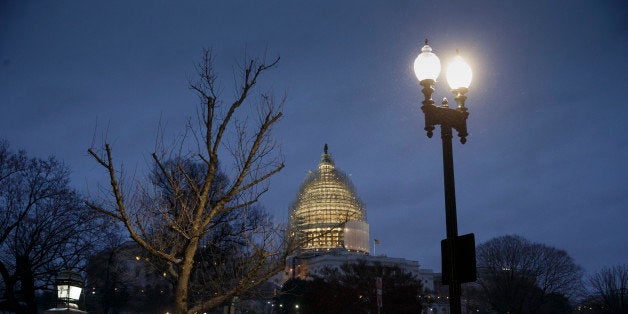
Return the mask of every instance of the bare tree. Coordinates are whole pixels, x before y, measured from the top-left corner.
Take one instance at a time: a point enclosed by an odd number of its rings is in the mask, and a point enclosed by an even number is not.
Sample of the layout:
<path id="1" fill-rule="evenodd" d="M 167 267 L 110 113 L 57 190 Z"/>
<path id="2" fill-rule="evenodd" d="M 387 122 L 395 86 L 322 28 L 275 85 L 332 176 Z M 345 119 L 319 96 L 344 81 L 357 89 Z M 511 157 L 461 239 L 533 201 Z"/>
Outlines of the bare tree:
<path id="1" fill-rule="evenodd" d="M 271 135 L 272 128 L 280 119 L 285 98 L 277 100 L 268 92 L 261 92 L 255 101 L 249 101 L 257 87 L 259 78 L 277 65 L 279 57 L 269 62 L 258 59 L 247 60 L 240 68 L 236 91 L 234 100 L 225 105 L 220 95 L 211 52 L 206 50 L 197 68 L 199 80 L 190 84 L 190 88 L 198 95 L 201 102 L 197 124 L 189 123 L 185 138 L 173 146 L 152 154 L 152 160 L 160 175 L 161 183 L 149 180 L 127 186 L 118 164 L 114 164 L 112 149 L 108 142 L 99 150 L 90 147 L 88 151 L 108 173 L 111 189 L 109 198 L 91 200 L 87 204 L 93 209 L 111 216 L 124 225 L 130 237 L 151 255 L 165 265 L 167 275 L 174 281 L 175 313 L 187 313 L 215 307 L 265 281 L 282 268 L 286 242 L 280 242 L 284 231 L 264 225 L 250 233 L 246 238 L 249 251 L 247 262 L 249 271 L 227 289 L 210 297 L 197 300 L 190 297 L 191 277 L 199 252 L 207 235 L 227 213 L 243 211 L 255 204 L 268 189 L 268 179 L 281 170 L 284 166 Z M 202 164 L 202 175 L 196 177 L 188 165 Z M 225 173 L 229 180 L 220 180 L 219 164 L 229 164 Z M 171 197 L 163 198 L 164 185 Z M 249 118 L 250 113 L 256 113 L 256 118 Z M 184 149 L 189 143 L 192 149 Z"/>
<path id="2" fill-rule="evenodd" d="M 78 193 L 69 187 L 69 169 L 52 157 L 46 159 L 30 158 L 22 151 L 15 153 L 10 151 L 6 142 L 1 142 L 0 147 L 0 220 L 0 272 L 3 282 L 3 298 L 5 302 L 1 308 L 11 311 L 32 313 L 37 311 L 36 291 L 47 290 L 60 270 L 68 268 L 81 268 L 98 238 L 98 226 L 103 224 L 98 222 L 95 213 L 87 209 Z"/>
<path id="3" fill-rule="evenodd" d="M 591 289 L 588 305 L 597 313 L 628 313 L 628 265 L 618 265 L 613 267 L 607 267 L 596 273 L 589 278 L 589 282 Z"/>
<path id="4" fill-rule="evenodd" d="M 524 313 L 534 313 L 555 300 L 557 295 L 563 296 L 567 298 L 573 297 L 582 291 L 582 270 L 565 251 L 538 243 L 533 243 L 519 236 L 509 235 L 492 239 L 478 246 L 477 251 L 479 295 L 482 301 L 497 312 Z"/>

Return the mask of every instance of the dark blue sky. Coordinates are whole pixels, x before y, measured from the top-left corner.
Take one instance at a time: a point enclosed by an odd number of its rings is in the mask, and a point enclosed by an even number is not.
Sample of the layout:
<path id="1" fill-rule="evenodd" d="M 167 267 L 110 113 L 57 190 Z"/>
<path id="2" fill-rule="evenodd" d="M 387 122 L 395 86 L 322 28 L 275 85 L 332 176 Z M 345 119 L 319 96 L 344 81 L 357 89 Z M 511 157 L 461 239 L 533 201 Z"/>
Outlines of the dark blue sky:
<path id="1" fill-rule="evenodd" d="M 272 180 L 272 190 L 262 201 L 276 218 L 285 220 L 289 206 L 308 170 L 316 168 L 324 143 L 328 143 L 338 167 L 349 173 L 367 207 L 372 236 L 382 240 L 377 253 L 417 260 L 425 267 L 440 270 L 440 241 L 445 235 L 441 148 L 438 135 L 428 140 L 423 129 L 423 115 L 419 108 L 422 95 L 411 66 L 426 36 L 444 63 L 459 49 L 475 71 L 468 96 L 470 136 L 466 145 L 454 144 L 459 224 L 460 233 L 474 232 L 479 243 L 496 236 L 515 233 L 566 250 L 587 272 L 608 265 L 628 262 L 628 103 L 628 7 L 621 1 L 304 1 L 203 1 L 182 3 L 167 1 L 37 1 L 3 1 L 0 5 L 0 136 L 35 156 L 55 155 L 73 167 L 73 185 L 82 190 L 93 189 L 102 174 L 85 150 L 106 131 L 117 158 L 128 170 L 142 173 L 155 144 L 155 135 L 160 119 L 166 123 L 167 138 L 183 132 L 186 119 L 194 115 L 198 99 L 186 88 L 204 46 L 214 49 L 225 98 L 232 96 L 233 68 L 246 52 L 282 56 L 280 67 L 266 78 L 263 84 L 289 96 L 284 118 L 275 135 L 283 146 L 287 167 Z M 451 96 L 442 75 L 435 97 Z"/>

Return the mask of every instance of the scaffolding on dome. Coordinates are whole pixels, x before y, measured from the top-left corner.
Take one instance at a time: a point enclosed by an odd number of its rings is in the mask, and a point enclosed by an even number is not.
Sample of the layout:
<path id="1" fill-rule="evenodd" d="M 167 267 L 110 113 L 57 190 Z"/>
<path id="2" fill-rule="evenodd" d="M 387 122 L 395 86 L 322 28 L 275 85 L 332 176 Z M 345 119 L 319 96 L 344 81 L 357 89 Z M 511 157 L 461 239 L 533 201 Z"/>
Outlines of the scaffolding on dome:
<path id="1" fill-rule="evenodd" d="M 346 174 L 335 168 L 333 160 L 327 152 L 326 146 L 317 171 L 310 171 L 301 185 L 298 195 L 290 208 L 290 220 L 291 234 L 296 237 L 298 243 L 302 243 L 302 250 L 320 250 L 351 249 L 368 253 L 368 226 L 366 222 L 366 213 L 365 206 L 359 198 L 352 183 Z M 345 239 L 346 228 L 357 224 L 347 224 L 347 222 L 362 222 L 360 229 L 366 228 L 366 234 L 359 238 L 359 242 L 365 242 L 367 245 L 350 245 L 350 248 L 346 246 Z M 357 241 L 353 237 L 352 242 Z"/>

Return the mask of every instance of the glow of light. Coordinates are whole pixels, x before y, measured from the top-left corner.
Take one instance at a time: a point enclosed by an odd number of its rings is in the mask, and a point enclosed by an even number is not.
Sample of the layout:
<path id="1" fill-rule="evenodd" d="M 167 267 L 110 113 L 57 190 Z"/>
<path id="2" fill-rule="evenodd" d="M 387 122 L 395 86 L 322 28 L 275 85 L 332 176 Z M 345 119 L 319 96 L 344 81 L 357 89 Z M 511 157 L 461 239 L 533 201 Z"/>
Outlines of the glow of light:
<path id="1" fill-rule="evenodd" d="M 469 65 L 464 61 L 460 55 L 456 55 L 453 60 L 449 65 L 447 69 L 447 80 L 452 90 L 463 88 L 468 88 L 471 82 L 472 78 L 472 71 Z"/>
<path id="2" fill-rule="evenodd" d="M 57 286 L 58 292 L 58 298 L 60 299 L 64 299 L 79 300 L 82 289 L 81 287 L 67 284 L 68 285 L 59 285 Z"/>
<path id="3" fill-rule="evenodd" d="M 435 80 L 437 79 L 440 73 L 441 69 L 440 59 L 432 52 L 432 48 L 427 44 L 422 47 L 421 52 L 417 57 L 414 62 L 414 68 L 415 74 L 418 80 L 421 81 L 428 79 Z"/>

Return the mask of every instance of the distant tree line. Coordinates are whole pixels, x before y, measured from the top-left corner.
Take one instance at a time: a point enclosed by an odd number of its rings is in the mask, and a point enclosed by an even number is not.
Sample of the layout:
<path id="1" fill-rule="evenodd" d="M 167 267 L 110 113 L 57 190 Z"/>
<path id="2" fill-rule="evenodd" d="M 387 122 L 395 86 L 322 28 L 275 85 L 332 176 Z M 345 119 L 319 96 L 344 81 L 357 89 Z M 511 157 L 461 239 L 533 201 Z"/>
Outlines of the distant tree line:
<path id="1" fill-rule="evenodd" d="M 468 310 L 478 313 L 571 313 L 575 312 L 598 313 L 628 313 L 628 269 L 626 265 L 606 268 L 594 274 L 587 279 L 583 279 L 583 271 L 565 251 L 539 243 L 535 243 L 517 235 L 508 235 L 494 238 L 477 246 L 478 278 L 477 282 L 464 285 L 464 296 Z"/>
<path id="2" fill-rule="evenodd" d="M 570 313 L 571 304 L 582 292 L 582 278 L 583 272 L 566 252 L 540 243 L 533 243 L 519 236 L 509 235 L 495 238 L 479 245 L 476 251 L 477 256 L 478 278 L 477 282 L 468 284 L 465 289 L 466 297 L 473 300 L 472 305 L 476 311 L 483 311 L 499 313 Z"/>
<path id="3" fill-rule="evenodd" d="M 628 313 L 628 265 L 622 264 L 605 268 L 589 277 L 588 284 L 589 288 L 589 292 L 581 303 L 577 307 L 578 312 L 587 313 L 594 313 L 613 314 Z"/>
<path id="4" fill-rule="evenodd" d="M 276 313 L 378 313 L 376 278 L 382 278 L 382 313 L 416 313 L 425 306 L 424 297 L 430 293 L 424 289 L 419 278 L 397 266 L 384 266 L 380 263 L 369 264 L 364 261 L 359 261 L 355 263 L 343 263 L 338 268 L 328 267 L 324 268 L 317 274 L 311 274 L 311 279 L 306 280 L 297 278 L 288 280 L 274 299 L 273 307 Z"/>
<path id="5" fill-rule="evenodd" d="M 103 219 L 84 205 L 84 199 L 69 183 L 69 168 L 53 157 L 43 158 L 29 157 L 25 151 L 12 151 L 7 141 L 0 139 L 0 279 L 0 310 L 18 313 L 36 313 L 39 306 L 54 305 L 54 299 L 48 300 L 42 297 L 44 292 L 53 290 L 53 283 L 58 273 L 65 269 L 83 270 L 90 255 L 99 250 L 101 242 L 108 232 Z"/>

